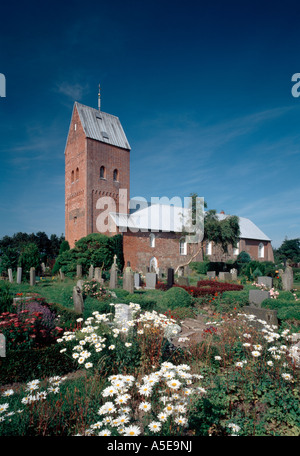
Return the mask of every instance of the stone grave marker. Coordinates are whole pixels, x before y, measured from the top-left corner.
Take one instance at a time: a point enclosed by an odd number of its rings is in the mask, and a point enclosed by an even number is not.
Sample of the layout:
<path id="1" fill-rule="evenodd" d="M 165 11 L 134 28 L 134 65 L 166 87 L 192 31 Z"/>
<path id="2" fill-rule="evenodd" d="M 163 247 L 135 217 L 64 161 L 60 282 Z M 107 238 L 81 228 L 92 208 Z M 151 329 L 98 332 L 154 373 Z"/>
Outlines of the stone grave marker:
<path id="1" fill-rule="evenodd" d="M 237 280 L 237 276 L 238 272 L 237 269 L 233 268 L 230 270 L 231 277 L 231 281 L 232 280 L 236 281 Z"/>
<path id="2" fill-rule="evenodd" d="M 82 314 L 84 309 L 84 305 L 82 293 L 80 287 L 76 286 L 74 287 L 73 288 L 73 303 L 75 312 Z"/>
<path id="3" fill-rule="evenodd" d="M 292 290 L 293 286 L 293 268 L 288 265 L 283 273 L 281 273 L 282 282 L 282 286 L 284 291 L 288 291 Z"/>
<path id="4" fill-rule="evenodd" d="M 81 278 L 82 276 L 82 266 L 81 264 L 77 264 L 77 272 L 76 274 L 77 278 Z"/>
<path id="5" fill-rule="evenodd" d="M 262 284 L 266 286 L 271 289 L 273 286 L 273 281 L 272 277 L 264 276 L 259 276 L 257 279 L 257 283 L 261 285 Z"/>
<path id="6" fill-rule="evenodd" d="M 104 280 L 102 278 L 102 268 L 98 267 L 96 267 L 94 271 L 94 277 L 96 281 L 102 284 L 103 284 Z"/>
<path id="7" fill-rule="evenodd" d="M 180 276 L 179 278 L 178 276 L 177 283 L 178 285 L 183 286 L 189 286 L 189 281 L 188 277 Z"/>
<path id="8" fill-rule="evenodd" d="M 13 275 L 12 270 L 10 267 L 8 270 L 8 274 L 9 282 L 12 283 L 13 283 Z"/>
<path id="9" fill-rule="evenodd" d="M 134 288 L 139 289 L 141 288 L 141 277 L 139 273 L 134 273 Z"/>
<path id="10" fill-rule="evenodd" d="M 46 271 L 46 267 L 44 262 L 42 262 L 41 265 L 42 272 L 44 275 Z"/>
<path id="11" fill-rule="evenodd" d="M 116 325 L 120 328 L 124 327 L 128 329 L 129 328 L 128 323 L 128 321 L 132 320 L 132 308 L 129 307 L 129 305 L 121 303 L 117 303 L 119 304 L 115 304 L 115 316 L 114 321 Z"/>
<path id="12" fill-rule="evenodd" d="M 83 288 L 84 280 L 81 279 L 77 281 L 77 287 L 79 287 L 82 293 Z"/>
<path id="13" fill-rule="evenodd" d="M 23 268 L 19 267 L 17 269 L 17 283 L 20 284 L 21 284 L 22 278 L 22 269 Z"/>
<path id="14" fill-rule="evenodd" d="M 109 287 L 110 289 L 114 289 L 117 288 L 118 269 L 116 262 L 117 257 L 118 256 L 114 255 L 114 262 L 111 267 L 110 272 L 110 283 Z"/>
<path id="15" fill-rule="evenodd" d="M 129 293 L 133 293 L 134 291 L 134 278 L 133 273 L 130 267 L 127 267 L 124 272 L 123 275 L 123 289 L 127 290 Z"/>
<path id="16" fill-rule="evenodd" d="M 36 282 L 36 276 L 35 269 L 36 268 L 32 267 L 30 269 L 30 286 L 35 286 Z"/>
<path id="17" fill-rule="evenodd" d="M 89 280 L 92 280 L 94 277 L 94 267 L 92 264 L 89 268 L 88 276 Z"/>
<path id="18" fill-rule="evenodd" d="M 207 271 L 207 277 L 210 279 L 214 279 L 216 276 L 216 271 Z"/>
<path id="19" fill-rule="evenodd" d="M 173 287 L 174 283 L 174 269 L 172 268 L 168 268 L 167 283 L 168 288 L 169 288 Z"/>
<path id="20" fill-rule="evenodd" d="M 250 305 L 261 308 L 261 302 L 266 299 L 270 298 L 270 294 L 268 291 L 262 290 L 249 290 L 249 301 Z"/>
<path id="21" fill-rule="evenodd" d="M 158 274 L 149 272 L 147 273 L 146 274 L 146 289 L 155 289 L 157 282 L 157 275 Z"/>
<path id="22" fill-rule="evenodd" d="M 219 271 L 219 279 L 222 280 L 227 281 L 232 279 L 231 273 L 229 272 L 225 272 L 221 271 L 220 273 Z"/>
<path id="23" fill-rule="evenodd" d="M 60 280 L 65 280 L 65 275 L 60 268 L 59 272 Z"/>

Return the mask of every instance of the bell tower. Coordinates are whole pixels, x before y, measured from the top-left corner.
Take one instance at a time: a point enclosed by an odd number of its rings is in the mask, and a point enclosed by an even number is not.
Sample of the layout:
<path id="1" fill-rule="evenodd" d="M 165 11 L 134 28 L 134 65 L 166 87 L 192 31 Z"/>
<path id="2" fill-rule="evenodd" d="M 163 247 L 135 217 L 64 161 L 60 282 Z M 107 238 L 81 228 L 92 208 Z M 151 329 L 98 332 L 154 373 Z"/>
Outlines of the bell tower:
<path id="1" fill-rule="evenodd" d="M 100 108 L 100 87 L 99 85 L 98 102 L 98 109 L 92 108 L 76 102 L 74 104 L 65 150 L 65 237 L 72 249 L 77 240 L 92 233 L 101 232 L 107 235 L 113 235 L 117 233 L 109 231 L 109 227 L 97 222 L 103 219 L 105 210 L 108 219 L 108 212 L 129 212 L 128 206 L 130 195 L 130 146 L 118 117 L 102 112 Z M 108 207 L 106 201 L 111 201 L 113 205 Z"/>

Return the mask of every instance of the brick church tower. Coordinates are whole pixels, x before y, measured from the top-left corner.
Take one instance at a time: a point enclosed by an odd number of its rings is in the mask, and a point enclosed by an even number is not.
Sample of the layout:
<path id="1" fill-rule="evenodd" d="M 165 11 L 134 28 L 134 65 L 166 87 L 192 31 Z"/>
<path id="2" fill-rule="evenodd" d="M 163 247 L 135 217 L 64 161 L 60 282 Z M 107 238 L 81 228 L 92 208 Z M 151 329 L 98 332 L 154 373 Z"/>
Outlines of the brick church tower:
<path id="1" fill-rule="evenodd" d="M 73 249 L 76 241 L 92 233 L 101 232 L 108 235 L 113 235 L 117 232 L 110 232 L 105 229 L 99 230 L 99 215 L 110 212 L 115 212 L 129 213 L 128 206 L 130 195 L 130 147 L 118 117 L 100 111 L 100 97 L 99 99 L 99 108 L 95 109 L 75 102 L 65 149 L 65 238 Z M 112 201 L 115 207 L 104 205 L 104 197 Z"/>

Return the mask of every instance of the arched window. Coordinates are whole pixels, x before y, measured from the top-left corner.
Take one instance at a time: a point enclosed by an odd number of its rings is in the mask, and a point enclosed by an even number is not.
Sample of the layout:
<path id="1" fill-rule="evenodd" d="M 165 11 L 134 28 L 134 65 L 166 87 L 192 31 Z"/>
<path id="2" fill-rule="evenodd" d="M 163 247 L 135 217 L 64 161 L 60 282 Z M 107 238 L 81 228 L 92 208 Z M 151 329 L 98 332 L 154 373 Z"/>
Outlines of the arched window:
<path id="1" fill-rule="evenodd" d="M 115 181 L 119 181 L 119 173 L 117 169 L 116 168 L 113 172 L 113 180 Z"/>
<path id="2" fill-rule="evenodd" d="M 100 179 L 106 179 L 106 170 L 104 166 L 101 166 L 100 169 Z"/>
<path id="3" fill-rule="evenodd" d="M 185 240 L 185 238 L 181 238 L 183 239 L 180 239 L 179 247 L 179 251 L 180 255 L 187 255 L 187 244 Z"/>
<path id="4" fill-rule="evenodd" d="M 79 169 L 77 166 L 76 171 L 76 180 L 79 180 Z"/>
<path id="5" fill-rule="evenodd" d="M 206 255 L 211 255 L 212 253 L 212 242 L 210 241 L 208 242 L 206 242 Z"/>
<path id="6" fill-rule="evenodd" d="M 153 248 L 155 247 L 155 235 L 152 233 L 150 233 L 150 247 Z"/>
<path id="7" fill-rule="evenodd" d="M 71 175 L 71 183 L 75 182 L 74 181 L 74 170 L 72 170 Z"/>
<path id="8" fill-rule="evenodd" d="M 258 258 L 264 258 L 264 244 L 262 243 L 260 243 L 258 247 Z"/>
<path id="9" fill-rule="evenodd" d="M 236 247 L 233 247 L 233 255 L 237 255 L 235 256 L 239 255 L 239 243 L 237 243 Z"/>

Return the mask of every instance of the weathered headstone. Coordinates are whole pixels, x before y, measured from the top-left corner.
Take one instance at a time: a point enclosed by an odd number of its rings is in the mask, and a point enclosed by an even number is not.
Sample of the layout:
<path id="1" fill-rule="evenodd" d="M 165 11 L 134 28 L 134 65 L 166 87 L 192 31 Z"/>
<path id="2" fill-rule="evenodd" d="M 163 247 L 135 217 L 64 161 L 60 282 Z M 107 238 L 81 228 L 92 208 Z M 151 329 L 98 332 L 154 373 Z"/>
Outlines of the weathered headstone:
<path id="1" fill-rule="evenodd" d="M 77 278 L 81 278 L 82 276 L 82 266 L 81 264 L 77 264 L 77 272 L 76 274 Z"/>
<path id="2" fill-rule="evenodd" d="M 94 267 L 92 264 L 89 269 L 88 276 L 89 280 L 92 280 L 94 277 Z"/>
<path id="3" fill-rule="evenodd" d="M 174 283 L 174 269 L 172 268 L 168 268 L 167 283 L 168 288 L 169 288 L 173 287 Z"/>
<path id="4" fill-rule="evenodd" d="M 22 278 L 22 269 L 23 268 L 19 267 L 17 269 L 17 283 L 20 284 L 21 284 Z"/>
<path id="5" fill-rule="evenodd" d="M 183 286 L 189 286 L 189 281 L 188 277 L 180 276 L 179 278 L 178 276 L 177 283 L 178 285 Z"/>
<path id="6" fill-rule="evenodd" d="M 231 278 L 231 280 L 235 280 L 233 281 L 237 280 L 237 276 L 238 272 L 237 269 L 233 268 L 230 270 Z"/>
<path id="7" fill-rule="evenodd" d="M 103 284 L 104 280 L 102 278 L 102 268 L 98 267 L 96 267 L 94 271 L 94 277 L 96 281 Z"/>
<path id="8" fill-rule="evenodd" d="M 258 277 L 257 278 L 257 283 L 261 285 L 265 285 L 267 287 L 271 289 L 273 286 L 273 281 L 272 277 L 264 276 L 260 276 Z"/>
<path id="9" fill-rule="evenodd" d="M 109 287 L 110 289 L 114 289 L 117 288 L 118 270 L 116 263 L 114 262 L 110 270 L 110 283 Z"/>
<path id="10" fill-rule="evenodd" d="M 273 325 L 278 326 L 277 311 L 277 310 L 265 308 L 256 307 L 252 305 L 248 306 L 244 306 L 243 309 L 244 312 L 251 315 L 254 315 L 257 319 L 266 321 L 269 325 Z M 251 323 L 255 326 L 260 328 L 263 326 L 259 321 L 255 320 Z"/>
<path id="11" fill-rule="evenodd" d="M 222 280 L 227 281 L 232 279 L 231 273 L 230 272 L 226 272 L 220 271 L 219 274 L 219 279 Z"/>
<path id="12" fill-rule="evenodd" d="M 62 282 L 65 278 L 65 276 L 62 270 L 61 269 L 59 270 L 60 276 L 60 280 L 62 280 Z"/>
<path id="13" fill-rule="evenodd" d="M 207 271 L 207 277 L 210 279 L 214 279 L 216 276 L 216 271 Z"/>
<path id="14" fill-rule="evenodd" d="M 134 286 L 137 290 L 138 289 L 141 287 L 141 277 L 139 273 L 134 273 Z"/>
<path id="15" fill-rule="evenodd" d="M 261 308 L 261 304 L 263 300 L 270 298 L 270 294 L 268 291 L 262 290 L 249 290 L 249 301 L 250 305 Z"/>
<path id="16" fill-rule="evenodd" d="M 41 264 L 42 273 L 45 274 L 46 268 L 45 264 L 43 261 Z"/>
<path id="17" fill-rule="evenodd" d="M 84 309 L 84 305 L 82 293 L 80 287 L 76 286 L 74 287 L 73 288 L 73 303 L 75 312 L 82 314 Z"/>
<path id="18" fill-rule="evenodd" d="M 77 287 L 79 287 L 82 292 L 83 288 L 84 281 L 81 279 L 77 281 Z"/>
<path id="19" fill-rule="evenodd" d="M 115 317 L 114 321 L 116 325 L 120 328 L 124 327 L 128 329 L 129 328 L 128 323 L 128 321 L 132 320 L 132 309 L 129 305 L 121 303 L 117 303 L 119 304 L 115 304 Z"/>
<path id="20" fill-rule="evenodd" d="M 123 289 L 127 290 L 129 293 L 133 293 L 134 291 L 134 278 L 133 273 L 130 267 L 127 267 L 124 272 L 123 275 Z"/>
<path id="21" fill-rule="evenodd" d="M 35 269 L 36 268 L 32 267 L 30 269 L 30 286 L 35 286 L 36 282 L 36 276 Z"/>
<path id="22" fill-rule="evenodd" d="M 282 283 L 282 287 L 284 291 L 288 291 L 292 290 L 293 286 L 293 268 L 288 265 L 287 265 L 285 270 L 282 274 L 281 272 Z"/>
<path id="23" fill-rule="evenodd" d="M 13 275 L 11 267 L 9 270 L 8 268 L 8 274 L 9 282 L 12 283 L 13 283 Z"/>
<path id="24" fill-rule="evenodd" d="M 146 273 L 146 289 L 154 289 L 156 288 L 157 280 L 157 275 L 158 274 L 149 272 L 150 273 Z"/>

